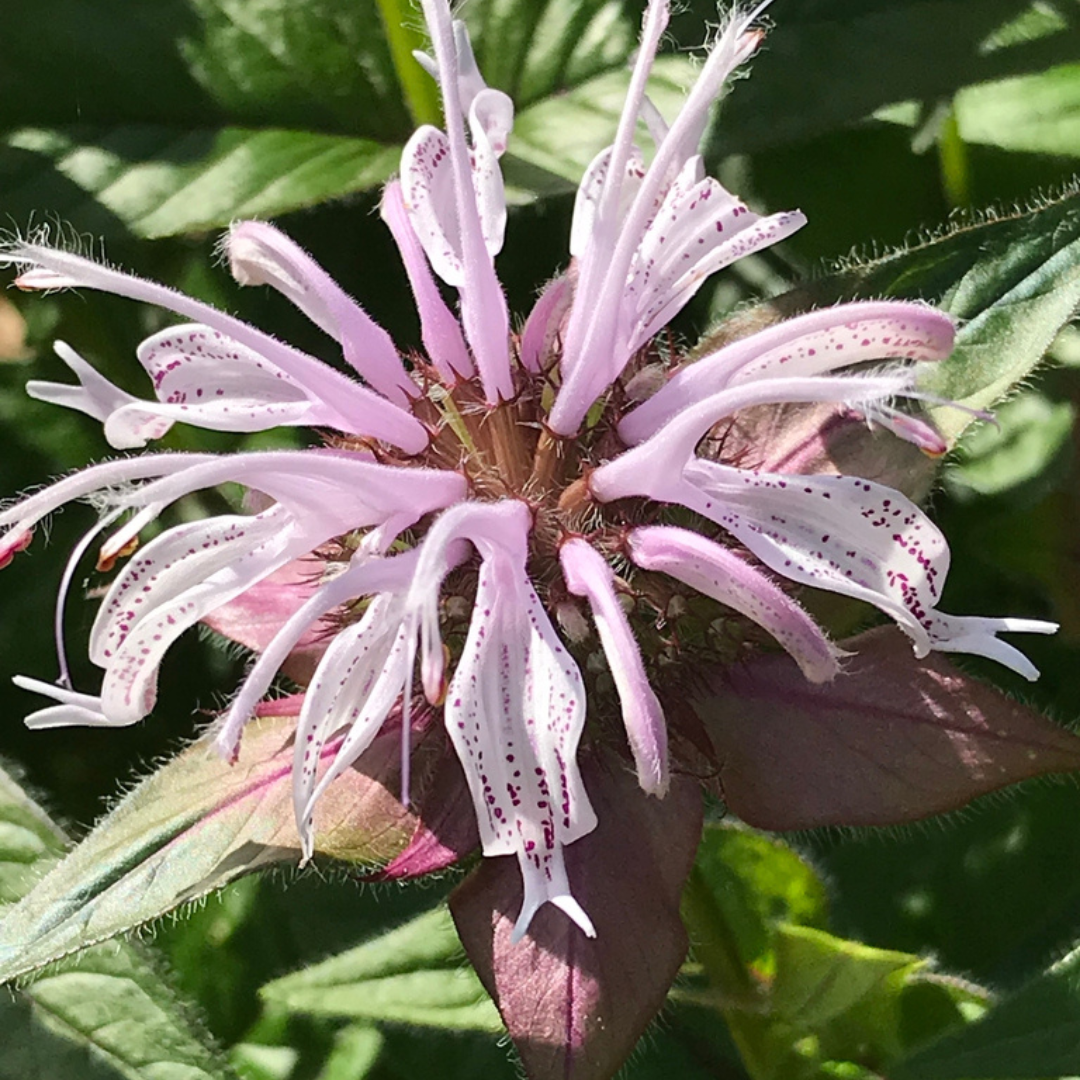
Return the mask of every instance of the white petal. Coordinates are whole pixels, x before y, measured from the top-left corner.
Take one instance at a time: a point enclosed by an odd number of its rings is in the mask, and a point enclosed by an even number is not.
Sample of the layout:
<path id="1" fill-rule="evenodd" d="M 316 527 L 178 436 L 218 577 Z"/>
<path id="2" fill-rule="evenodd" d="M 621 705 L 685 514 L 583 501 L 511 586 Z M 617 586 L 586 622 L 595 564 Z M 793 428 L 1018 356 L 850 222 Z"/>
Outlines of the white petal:
<path id="1" fill-rule="evenodd" d="M 445 707 L 445 723 L 463 767 L 475 807 L 484 854 L 517 854 L 522 865 L 527 901 L 515 932 L 521 934 L 537 906 L 569 896 L 559 849 L 595 829 L 596 818 L 586 795 L 576 761 L 577 746 L 585 719 L 585 694 L 579 671 L 554 630 L 526 576 L 523 564 L 496 550 L 482 562 L 474 611 L 463 653 L 451 683 Z M 563 910 L 581 910 L 563 903 Z"/>

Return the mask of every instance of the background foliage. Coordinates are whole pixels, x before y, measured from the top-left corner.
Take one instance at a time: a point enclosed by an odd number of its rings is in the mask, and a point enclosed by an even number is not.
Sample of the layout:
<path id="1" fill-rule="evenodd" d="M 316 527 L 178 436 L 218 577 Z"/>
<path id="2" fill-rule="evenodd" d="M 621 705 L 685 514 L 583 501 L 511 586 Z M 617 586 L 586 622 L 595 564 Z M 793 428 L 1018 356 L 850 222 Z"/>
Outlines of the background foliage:
<path id="1" fill-rule="evenodd" d="M 405 345 L 419 344 L 402 272 L 373 207 L 415 120 L 431 118 L 438 103 L 391 26 L 416 26 L 416 13 L 393 0 L 10 0 L 0 14 L 0 212 L 15 231 L 47 225 L 79 246 L 225 306 L 321 355 L 327 342 L 275 297 L 234 289 L 214 258 L 214 230 L 241 216 L 274 217 Z M 1076 302 L 1080 202 L 1069 185 L 1080 153 L 1080 4 L 1075 0 L 776 0 L 768 44 L 720 111 L 708 145 L 718 176 L 761 208 L 802 207 L 811 224 L 779 250 L 739 263 L 675 327 L 690 341 L 743 300 L 781 293 L 800 281 L 815 294 L 932 292 L 966 323 L 965 348 L 976 349 L 990 307 L 1016 331 L 1015 364 L 1000 386 L 1023 373 Z M 1035 782 L 947 819 L 901 830 L 813 833 L 776 839 L 713 820 L 685 902 L 717 908 L 732 935 L 724 950 L 702 940 L 667 1009 L 628 1067 L 630 1077 L 869 1076 L 882 1067 L 896 1080 L 1080 1075 L 1078 959 L 1067 955 L 1080 932 L 1080 793 L 1073 782 Z M 467 970 L 441 904 L 456 876 L 425 886 L 372 886 L 347 875 L 242 878 L 178 921 L 158 923 L 151 945 L 100 946 L 76 963 L 65 961 L 0 1005 L 0 1077 L 346 1078 L 425 1076 L 434 1054 L 444 1076 L 513 1076 L 497 1015 Z M 1024 642 L 1044 679 L 1023 688 L 976 663 L 972 669 L 1068 724 L 1080 718 L 1080 496 L 1076 459 L 1080 332 L 1066 328 L 1052 344 L 1049 361 L 1000 408 L 998 425 L 974 425 L 946 463 L 931 504 L 955 551 L 945 608 L 959 612 L 1009 612 L 1061 620 L 1060 636 Z M 487 80 L 515 94 L 520 114 L 506 169 L 516 205 L 499 269 L 517 313 L 564 259 L 574 184 L 588 158 L 610 138 L 641 5 L 626 0 L 471 0 L 463 6 Z M 13 902 L 71 837 L 83 834 L 123 784 L 187 740 L 235 679 L 241 660 L 192 637 L 169 655 L 155 719 L 132 730 L 25 733 L 26 697 L 3 687 L 0 746 L 64 831 L 0 774 L 0 902 Z M 49 342 L 61 336 L 134 391 L 132 350 L 162 317 L 116 299 L 67 295 L 27 299 L 9 294 L 0 303 L 0 466 L 7 495 L 107 452 L 96 424 L 25 399 L 24 380 L 60 374 Z M 52 677 L 51 606 L 62 554 L 85 521 L 75 509 L 56 517 L 51 548 L 37 547 L 4 574 L 3 670 Z M 688 83 L 712 0 L 691 0 L 676 18 L 655 90 L 661 109 Z M 706 976 L 723 962 L 741 973 L 747 998 L 716 1000 Z M 93 605 L 72 603 L 72 641 L 89 626 Z M 897 245 L 915 246 L 912 256 L 861 265 Z M 1039 305 L 1053 286 L 1060 307 L 1051 319 Z M 169 445 L 193 446 L 191 432 L 174 431 Z M 1024 212 L 1069 195 L 1040 216 Z"/>

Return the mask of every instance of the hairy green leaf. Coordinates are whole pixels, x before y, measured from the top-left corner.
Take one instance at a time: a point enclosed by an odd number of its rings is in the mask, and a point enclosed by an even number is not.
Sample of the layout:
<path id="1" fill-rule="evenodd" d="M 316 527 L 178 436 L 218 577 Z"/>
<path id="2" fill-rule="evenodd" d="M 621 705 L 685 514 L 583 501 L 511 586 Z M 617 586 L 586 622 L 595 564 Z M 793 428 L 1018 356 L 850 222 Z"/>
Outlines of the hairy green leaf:
<path id="1" fill-rule="evenodd" d="M 0 998 L 0 1028 L 3 1032 L 3 1052 L 0 1056 L 0 1080 L 197 1080 L 223 1080 L 231 1074 L 217 1052 L 211 1049 L 191 1021 L 184 1006 L 158 972 L 158 963 L 141 947 L 125 944 L 108 944 L 89 949 L 25 986 L 14 998 Z M 33 878 L 41 875 L 59 856 L 66 842 L 62 833 L 4 771 L 0 769 L 0 903 L 10 903 L 31 888 Z"/>
<path id="2" fill-rule="evenodd" d="M 1062 197 L 1026 212 L 994 213 L 879 259 L 852 265 L 835 275 L 789 293 L 770 303 L 779 313 L 786 314 L 827 303 L 862 297 L 918 298 L 935 304 L 959 320 L 954 355 L 934 368 L 922 383 L 923 390 L 962 404 L 964 410 L 940 406 L 933 410 L 934 422 L 945 437 L 953 443 L 975 418 L 969 410 L 983 410 L 1000 400 L 1038 364 L 1062 327 L 1072 319 L 1080 302 L 1080 190 L 1074 188 Z"/>
<path id="3" fill-rule="evenodd" d="M 777 928 L 777 971 L 772 989 L 771 1005 L 774 1012 L 799 1030 L 810 1031 L 820 1028 L 873 993 L 888 992 L 886 985 L 891 983 L 895 992 L 905 977 L 913 973 L 924 962 L 909 954 L 878 949 L 856 942 L 840 939 L 814 928 L 788 925 Z"/>
<path id="4" fill-rule="evenodd" d="M 384 1039 L 378 1028 L 369 1024 L 356 1023 L 343 1028 L 337 1035 L 333 1048 L 316 1080 L 361 1080 L 373 1070 L 383 1050 Z"/>
<path id="5" fill-rule="evenodd" d="M 451 917 L 446 907 L 439 907 L 381 936 L 323 962 L 266 984 L 259 993 L 268 1003 L 295 1012 L 355 1019 L 394 1021 L 424 1026 L 502 1032 L 504 1028 L 495 1006 L 467 961 Z"/>
<path id="6" fill-rule="evenodd" d="M 299 844 L 292 810 L 292 718 L 269 718 L 249 725 L 237 763 L 229 765 L 204 741 L 199 741 L 141 783 L 0 923 L 0 981 L 31 972 L 71 952 L 138 926 L 261 866 L 299 860 Z M 381 738 L 353 769 L 329 789 L 316 814 L 317 851 L 353 862 L 372 862 L 392 857 L 406 843 L 416 824 L 386 784 L 396 789 L 399 738 L 394 735 Z"/>
<path id="7" fill-rule="evenodd" d="M 1074 952 L 1000 1002 L 975 1023 L 950 1034 L 903 1061 L 890 1071 L 890 1080 L 1014 1080 L 1021 1077 L 1070 1077 L 1080 1074 L 1080 952 Z"/>

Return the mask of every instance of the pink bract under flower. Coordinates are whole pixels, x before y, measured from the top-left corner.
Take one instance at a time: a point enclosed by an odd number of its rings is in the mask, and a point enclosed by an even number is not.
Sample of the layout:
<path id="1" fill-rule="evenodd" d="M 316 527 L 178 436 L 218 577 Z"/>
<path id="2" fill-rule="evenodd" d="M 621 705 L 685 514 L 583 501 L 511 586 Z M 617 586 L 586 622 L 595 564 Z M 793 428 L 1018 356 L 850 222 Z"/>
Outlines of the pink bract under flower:
<path id="1" fill-rule="evenodd" d="M 28 717 L 30 726 L 134 724 L 153 710 L 159 662 L 180 633 L 306 556 L 316 571 L 269 639 L 219 727 L 218 746 L 230 755 L 281 665 L 315 625 L 331 628 L 297 720 L 294 803 L 306 855 L 312 852 L 312 808 L 330 783 L 357 760 L 396 711 L 406 740 L 416 693 L 441 710 L 474 804 L 484 854 L 516 856 L 525 885 L 514 937 L 550 902 L 592 936 L 594 926 L 567 877 L 562 850 L 593 830 L 597 820 L 577 764 L 579 744 L 593 715 L 620 715 L 641 788 L 662 799 L 671 781 L 659 673 L 680 662 L 682 644 L 661 632 L 679 608 L 659 603 L 649 581 L 717 607 L 693 648 L 709 648 L 712 622 L 744 618 L 765 629 L 815 684 L 842 677 L 839 651 L 784 587 L 787 580 L 870 602 L 898 622 L 921 657 L 933 648 L 986 655 L 1034 679 L 1033 665 L 996 635 L 1002 631 L 1051 632 L 1046 622 L 949 616 L 937 610 L 950 559 L 944 536 L 905 495 L 861 478 L 760 472 L 703 452 L 707 435 L 743 408 L 782 403 L 840 403 L 933 452 L 944 448 L 931 426 L 894 405 L 914 392 L 918 364 L 948 357 L 954 336 L 951 320 L 923 304 L 857 302 L 796 317 L 656 377 L 661 352 L 650 343 L 714 272 L 789 235 L 805 222 L 798 211 L 760 217 L 705 173 L 699 148 L 709 109 L 735 69 L 758 48 L 755 14 L 733 17 L 716 41 L 682 110 L 668 128 L 645 97 L 649 72 L 669 17 L 667 0 L 651 1 L 615 142 L 594 159 L 580 185 L 570 241 L 571 269 L 544 289 L 520 337 L 514 334 L 494 265 L 508 220 L 499 163 L 514 123 L 511 100 L 482 82 L 463 25 L 453 22 L 446 0 L 422 0 L 435 54 L 423 60 L 441 87 L 447 129 L 424 126 L 410 140 L 382 205 L 419 310 L 425 355 L 409 366 L 387 334 L 299 247 L 268 223 L 239 222 L 223 245 L 236 281 L 275 288 L 337 342 L 355 378 L 187 296 L 38 242 L 15 243 L 5 252 L 24 289 L 92 288 L 159 305 L 188 321 L 151 336 L 137 352 L 154 392 L 144 401 L 113 387 L 68 345 L 56 344 L 78 384 L 30 383 L 33 396 L 89 413 L 118 449 L 141 447 L 179 422 L 240 433 L 298 424 L 333 431 L 328 448 L 243 454 L 151 454 L 119 459 L 75 474 L 0 513 L 0 561 L 24 548 L 37 522 L 68 501 L 94 496 L 104 512 L 71 564 L 104 529 L 109 563 L 177 498 L 229 481 L 261 494 L 264 509 L 172 525 L 126 562 L 100 604 L 89 653 L 105 675 L 97 695 L 23 678 L 19 682 L 56 702 Z M 634 142 L 645 118 L 654 143 L 647 155 Z M 458 292 L 458 314 L 444 300 L 435 276 Z M 321 767 L 325 745 L 344 734 L 333 760 Z"/>

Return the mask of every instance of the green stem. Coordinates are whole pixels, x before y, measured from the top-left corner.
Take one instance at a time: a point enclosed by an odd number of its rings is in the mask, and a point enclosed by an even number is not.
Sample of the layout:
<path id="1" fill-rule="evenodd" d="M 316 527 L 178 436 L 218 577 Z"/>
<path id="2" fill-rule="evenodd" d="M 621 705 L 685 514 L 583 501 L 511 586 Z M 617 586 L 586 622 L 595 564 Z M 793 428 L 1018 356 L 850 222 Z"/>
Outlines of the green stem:
<path id="1" fill-rule="evenodd" d="M 939 164 L 944 192 L 950 208 L 966 207 L 971 205 L 971 181 L 969 157 L 967 147 L 960 133 L 955 103 L 950 108 L 942 124 L 937 140 Z"/>
<path id="2" fill-rule="evenodd" d="M 425 36 L 415 25 L 416 12 L 411 0 L 377 0 L 378 9 L 385 31 L 395 72 L 402 90 L 404 100 L 416 125 L 428 123 L 439 125 L 442 115 L 436 83 L 421 67 L 412 54 L 414 49 L 424 48 L 427 44 Z"/>
<path id="3" fill-rule="evenodd" d="M 716 901 L 703 874 L 696 866 L 692 870 L 682 897 L 681 914 L 692 942 L 693 955 L 703 966 L 711 987 L 724 1004 L 719 1007 L 749 1075 L 755 1080 L 771 1080 L 774 1073 L 768 1050 L 769 1019 L 764 1010 L 766 1004 L 756 983 L 741 960 L 734 935 Z"/>

